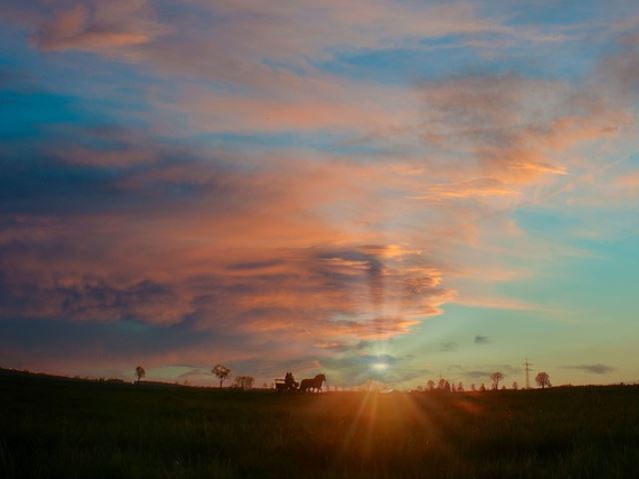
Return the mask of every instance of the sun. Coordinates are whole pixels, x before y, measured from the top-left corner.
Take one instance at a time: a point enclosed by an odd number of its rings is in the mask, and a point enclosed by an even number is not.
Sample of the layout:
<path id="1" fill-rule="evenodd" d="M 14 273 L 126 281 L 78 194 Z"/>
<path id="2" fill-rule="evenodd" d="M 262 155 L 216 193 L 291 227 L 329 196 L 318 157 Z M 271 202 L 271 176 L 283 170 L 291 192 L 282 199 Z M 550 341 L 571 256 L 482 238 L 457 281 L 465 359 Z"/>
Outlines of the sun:
<path id="1" fill-rule="evenodd" d="M 383 371 L 387 370 L 389 366 L 387 363 L 382 362 L 372 363 L 372 369 L 376 371 Z"/>

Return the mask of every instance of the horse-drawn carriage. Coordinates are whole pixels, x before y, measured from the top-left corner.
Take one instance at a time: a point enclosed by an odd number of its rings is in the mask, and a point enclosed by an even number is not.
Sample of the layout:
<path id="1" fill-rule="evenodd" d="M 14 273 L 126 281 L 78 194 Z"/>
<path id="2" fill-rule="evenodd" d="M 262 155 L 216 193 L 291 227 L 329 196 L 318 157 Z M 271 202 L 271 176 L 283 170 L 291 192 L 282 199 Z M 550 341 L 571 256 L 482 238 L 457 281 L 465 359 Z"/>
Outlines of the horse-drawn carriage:
<path id="1" fill-rule="evenodd" d="M 299 386 L 299 382 L 295 381 L 291 372 L 287 372 L 284 379 L 274 379 L 275 387 L 276 391 L 281 392 L 292 391 L 296 390 Z"/>
<path id="2" fill-rule="evenodd" d="M 322 385 L 326 380 L 325 374 L 319 374 L 311 379 L 303 379 L 300 383 L 294 380 L 294 378 L 291 372 L 287 372 L 284 379 L 274 379 L 275 389 L 279 392 L 297 391 L 298 390 L 302 392 L 309 391 L 320 392 L 322 389 Z"/>

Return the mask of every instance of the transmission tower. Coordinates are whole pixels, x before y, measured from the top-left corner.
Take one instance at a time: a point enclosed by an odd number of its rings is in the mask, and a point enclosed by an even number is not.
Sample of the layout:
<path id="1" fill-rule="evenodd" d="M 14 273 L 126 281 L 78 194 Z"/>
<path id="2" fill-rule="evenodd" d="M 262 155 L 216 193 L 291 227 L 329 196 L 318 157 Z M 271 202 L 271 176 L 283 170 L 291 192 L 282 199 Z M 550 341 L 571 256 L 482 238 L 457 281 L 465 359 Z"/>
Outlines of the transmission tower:
<path id="1" fill-rule="evenodd" d="M 524 370 L 526 374 L 526 389 L 530 389 L 530 378 L 529 374 L 531 371 L 530 365 L 531 366 L 533 365 L 529 363 L 527 358 L 526 357 L 524 364 Z"/>

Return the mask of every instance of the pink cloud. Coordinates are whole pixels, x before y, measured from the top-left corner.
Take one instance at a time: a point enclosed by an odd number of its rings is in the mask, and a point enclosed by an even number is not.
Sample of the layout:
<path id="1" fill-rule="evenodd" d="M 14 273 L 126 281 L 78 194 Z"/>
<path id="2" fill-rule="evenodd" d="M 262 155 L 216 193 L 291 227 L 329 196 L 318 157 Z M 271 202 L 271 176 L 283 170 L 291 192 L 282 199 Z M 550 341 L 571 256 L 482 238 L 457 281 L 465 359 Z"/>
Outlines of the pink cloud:
<path id="1" fill-rule="evenodd" d="M 3 268 L 6 278 L 1 315 L 6 317 L 57 318 L 82 322 L 116 322 L 131 319 L 154 325 L 178 324 L 189 318 L 198 329 L 276 338 L 283 334 L 309 344 L 340 338 L 378 339 L 408 332 L 411 327 L 428 316 L 441 313 L 439 307 L 453 294 L 441 284 L 442 272 L 419 250 L 386 241 L 377 232 L 339 227 L 322 211 L 328 201 L 347 204 L 369 203 L 378 179 L 384 175 L 385 167 L 358 166 L 340 162 L 316 165 L 308 162 L 282 160 L 248 174 L 194 160 L 175 164 L 159 161 L 139 163 L 122 162 L 131 169 L 111 185 L 132 198 L 172 185 L 195 188 L 198 194 L 185 202 L 175 202 L 164 210 L 142 207 L 88 215 L 69 212 L 43 220 L 15 217 L 12 226 L 5 229 L 0 246 L 11 253 Z M 360 188 L 358 173 L 375 183 Z M 156 158 L 159 154 L 150 152 L 142 157 Z M 70 150 L 71 159 L 78 155 L 77 150 Z"/>
<path id="2" fill-rule="evenodd" d="M 152 19 L 152 13 L 145 0 L 124 1 L 120 0 L 101 2 L 90 1 L 79 3 L 68 9 L 61 5 L 61 9 L 55 9 L 52 17 L 44 19 L 35 37 L 36 44 L 46 50 L 57 50 L 74 49 L 88 51 L 106 51 L 131 46 L 141 45 L 152 41 L 154 37 L 168 31 L 167 27 L 161 25 Z"/>
<path id="3" fill-rule="evenodd" d="M 171 20 L 145 2 L 87 2 L 44 2 L 48 14 L 19 16 L 31 28 L 37 45 L 45 50 L 79 50 L 105 55 L 185 82 L 149 89 L 149 124 L 172 138 L 204 132 L 267 133 L 328 131 L 346 136 L 345 145 L 373 147 L 374 153 L 330 154 L 304 150 L 261 148 L 259 152 L 154 148 L 152 138 L 124 141 L 122 148 L 102 149 L 64 145 L 44 151 L 67 169 L 110 170 L 95 197 L 88 188 L 73 196 L 73 188 L 45 189 L 27 208 L 0 218 L 7 225 L 0 230 L 2 316 L 74 321 L 79 324 L 137 322 L 149 327 L 170 328 L 185 324 L 202 335 L 240 337 L 242 346 L 218 343 L 216 353 L 226 360 L 250 360 L 256 350 L 273 359 L 329 354 L 330 347 L 403 335 L 451 302 L 473 306 L 530 311 L 536 305 L 483 292 L 479 283 L 520 279 L 527 273 L 507 268 L 508 258 L 566 255 L 567 248 L 528 238 L 508 214 L 520 205 L 552 200 L 578 182 L 595 176 L 583 150 L 626 139 L 635 122 L 624 100 L 637 81 L 635 59 L 610 58 L 611 83 L 596 79 L 577 86 L 561 81 L 524 78 L 516 75 L 472 76 L 428 82 L 409 88 L 352 80 L 321 72 L 314 65 L 340 51 L 392 48 L 430 37 L 513 33 L 498 20 L 486 20 L 466 4 L 432 6 L 389 2 L 321 3 L 304 1 L 284 6 L 253 1 L 200 3 L 198 10 L 209 28 L 191 31 L 185 27 L 198 20 L 190 9 L 177 9 Z M 209 351 L 201 345 L 144 355 L 151 365 L 209 361 Z M 630 190 L 638 183 L 630 176 L 612 183 L 614 188 Z M 66 195 L 76 200 L 53 208 Z M 46 202 L 53 205 L 46 215 L 41 208 Z"/>

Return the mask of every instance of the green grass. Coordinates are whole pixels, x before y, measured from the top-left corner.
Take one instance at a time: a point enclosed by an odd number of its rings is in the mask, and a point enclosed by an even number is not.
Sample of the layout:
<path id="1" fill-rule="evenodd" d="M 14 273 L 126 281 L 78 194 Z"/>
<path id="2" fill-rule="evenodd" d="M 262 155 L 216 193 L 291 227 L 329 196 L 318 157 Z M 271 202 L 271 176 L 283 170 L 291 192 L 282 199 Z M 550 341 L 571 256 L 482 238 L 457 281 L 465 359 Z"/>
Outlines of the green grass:
<path id="1" fill-rule="evenodd" d="M 126 385 L 5 375 L 0 377 L 0 477 L 61 477 L 170 477 L 181 478 L 340 477 L 437 478 L 441 477 L 508 478 L 550 477 L 563 478 L 639 477 L 639 387 L 566 388 L 537 391 L 503 391 L 478 394 L 399 394 L 331 393 L 320 395 L 303 395 Z"/>

